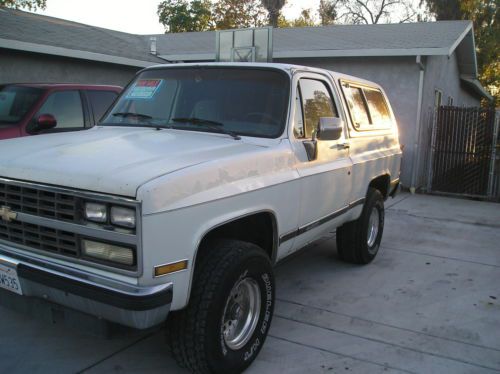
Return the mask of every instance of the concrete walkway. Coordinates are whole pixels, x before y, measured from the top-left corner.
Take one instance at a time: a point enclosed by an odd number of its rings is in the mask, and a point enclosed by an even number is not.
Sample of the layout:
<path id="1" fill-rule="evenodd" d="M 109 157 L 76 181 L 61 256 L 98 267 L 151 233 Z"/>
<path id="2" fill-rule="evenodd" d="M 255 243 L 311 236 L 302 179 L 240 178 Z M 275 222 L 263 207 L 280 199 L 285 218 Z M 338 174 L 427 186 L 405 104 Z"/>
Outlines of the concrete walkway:
<path id="1" fill-rule="evenodd" d="M 334 235 L 323 239 L 277 267 L 277 303 L 270 335 L 257 359 L 247 373 L 500 373 L 500 204 L 489 203 L 421 195 L 403 195 L 387 202 L 386 225 L 381 251 L 370 266 L 360 267 L 341 263 L 336 256 Z M 4 309 L 0 309 L 0 373 L 183 373 L 166 353 L 162 331 L 107 339 L 97 338 L 57 325 L 50 325 Z"/>

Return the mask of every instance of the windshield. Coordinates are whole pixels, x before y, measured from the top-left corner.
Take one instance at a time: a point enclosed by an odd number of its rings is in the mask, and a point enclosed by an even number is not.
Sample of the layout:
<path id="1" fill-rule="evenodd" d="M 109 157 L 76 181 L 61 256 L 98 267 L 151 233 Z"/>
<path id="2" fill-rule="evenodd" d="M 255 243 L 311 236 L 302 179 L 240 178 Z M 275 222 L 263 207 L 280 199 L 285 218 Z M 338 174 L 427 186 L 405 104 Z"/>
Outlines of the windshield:
<path id="1" fill-rule="evenodd" d="M 44 90 L 36 88 L 19 86 L 0 86 L 0 124 L 17 124 L 28 112 L 41 95 Z"/>
<path id="2" fill-rule="evenodd" d="M 173 68 L 148 70 L 141 73 L 127 89 L 103 120 L 101 125 L 115 125 L 165 127 L 189 130 L 227 133 L 233 136 L 239 135 L 275 138 L 281 135 L 285 126 L 289 95 L 289 77 L 284 73 L 276 70 L 248 68 L 190 67 L 188 68 Z"/>

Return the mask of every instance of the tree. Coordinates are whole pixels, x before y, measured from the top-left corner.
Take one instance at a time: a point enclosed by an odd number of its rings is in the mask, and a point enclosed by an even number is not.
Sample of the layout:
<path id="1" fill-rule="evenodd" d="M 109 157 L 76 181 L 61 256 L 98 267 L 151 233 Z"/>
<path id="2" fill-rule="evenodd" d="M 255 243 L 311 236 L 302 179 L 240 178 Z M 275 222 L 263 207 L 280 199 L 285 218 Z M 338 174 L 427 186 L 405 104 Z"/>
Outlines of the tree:
<path id="1" fill-rule="evenodd" d="M 416 20 L 418 16 L 418 12 L 415 8 L 415 2 L 412 0 L 340 0 L 334 4 L 338 6 L 340 15 L 338 18 L 342 23 L 357 24 L 373 24 L 395 22 L 406 22 Z"/>
<path id="2" fill-rule="evenodd" d="M 268 12 L 268 14 L 269 24 L 274 27 L 278 27 L 281 9 L 282 9 L 286 2 L 286 0 L 261 0 L 262 4 L 264 7 Z"/>
<path id="3" fill-rule="evenodd" d="M 46 7 L 46 1 L 48 0 L 0 0 L 0 6 L 3 6 L 16 9 L 26 9 L 30 11 L 33 11 L 39 9 L 37 8 L 45 9 Z"/>
<path id="4" fill-rule="evenodd" d="M 320 19 L 321 25 L 325 26 L 333 24 L 337 21 L 339 4 L 341 0 L 333 0 L 335 1 L 327 0 L 320 0 L 319 9 L 318 7 L 318 12 Z"/>
<path id="5" fill-rule="evenodd" d="M 187 0 L 166 0 L 159 3 L 157 13 L 159 17 L 159 21 L 165 26 L 167 32 L 171 32 L 204 31 L 213 29 L 212 18 L 212 5 L 209 0 L 195 0 L 191 1 Z"/>
<path id="6" fill-rule="evenodd" d="M 312 10 L 310 9 L 303 9 L 301 12 L 301 16 L 291 22 L 291 26 L 294 27 L 299 27 L 316 26 L 316 22 L 313 16 L 312 15 Z"/>
<path id="7" fill-rule="evenodd" d="M 252 27 L 259 27 L 265 24 L 266 13 L 259 0 L 219 0 L 214 4 L 213 11 L 213 21 L 217 29 L 247 28 Z"/>
<path id="8" fill-rule="evenodd" d="M 472 20 L 474 27 L 474 34 L 476 47 L 479 77 L 482 84 L 490 90 L 495 96 L 497 105 L 500 105 L 500 64 L 499 60 L 500 40 L 500 14 L 498 11 L 498 0 L 422 0 L 421 3 L 427 5 L 428 11 L 438 20 Z"/>

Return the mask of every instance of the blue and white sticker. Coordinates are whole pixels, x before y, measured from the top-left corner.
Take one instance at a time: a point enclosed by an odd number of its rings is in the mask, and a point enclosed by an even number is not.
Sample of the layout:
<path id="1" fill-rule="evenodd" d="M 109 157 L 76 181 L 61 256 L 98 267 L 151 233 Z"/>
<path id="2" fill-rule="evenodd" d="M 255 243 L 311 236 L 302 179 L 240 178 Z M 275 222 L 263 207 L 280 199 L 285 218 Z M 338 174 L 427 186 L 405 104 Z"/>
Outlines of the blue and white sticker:
<path id="1" fill-rule="evenodd" d="M 152 99 L 160 86 L 162 85 L 163 79 L 141 79 L 134 83 L 134 84 L 127 94 L 127 99 Z"/>

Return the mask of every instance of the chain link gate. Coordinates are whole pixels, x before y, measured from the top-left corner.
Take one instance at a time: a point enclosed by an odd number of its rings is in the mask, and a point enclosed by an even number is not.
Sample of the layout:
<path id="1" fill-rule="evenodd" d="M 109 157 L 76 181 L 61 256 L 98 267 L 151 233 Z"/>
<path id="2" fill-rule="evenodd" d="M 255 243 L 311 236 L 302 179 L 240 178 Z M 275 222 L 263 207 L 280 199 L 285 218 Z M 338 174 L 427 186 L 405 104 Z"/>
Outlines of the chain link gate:
<path id="1" fill-rule="evenodd" d="M 427 191 L 464 196 L 484 198 L 500 201 L 500 174 L 497 150 L 499 143 L 499 114 L 493 109 L 451 107 L 443 106 L 436 109 L 433 120 L 431 140 L 431 151 L 428 168 Z"/>

